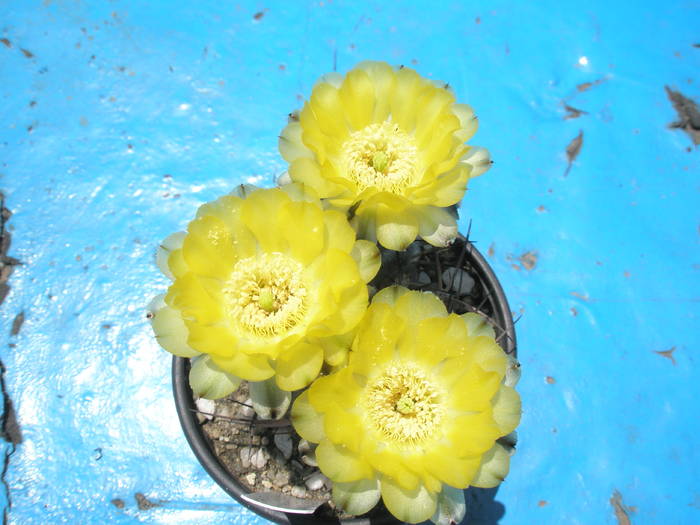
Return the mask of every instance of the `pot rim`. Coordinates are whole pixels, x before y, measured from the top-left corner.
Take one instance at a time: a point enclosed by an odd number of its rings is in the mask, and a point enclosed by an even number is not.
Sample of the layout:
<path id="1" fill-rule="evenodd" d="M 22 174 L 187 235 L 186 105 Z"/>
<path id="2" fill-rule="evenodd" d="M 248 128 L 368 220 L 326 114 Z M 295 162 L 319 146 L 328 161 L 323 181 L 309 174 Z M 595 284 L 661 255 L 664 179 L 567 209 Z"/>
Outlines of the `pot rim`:
<path id="1" fill-rule="evenodd" d="M 364 518 L 344 520 L 330 520 L 313 515 L 289 514 L 259 506 L 242 498 L 241 494 L 250 493 L 234 476 L 229 473 L 216 457 L 196 416 L 196 409 L 191 388 L 189 384 L 189 359 L 173 355 L 172 368 L 173 391 L 177 414 L 187 441 L 198 460 L 205 470 L 223 490 L 245 507 L 259 515 L 278 524 L 287 525 L 319 524 L 323 523 L 355 525 L 392 525 L 401 523 L 389 514 Z M 504 292 L 494 272 L 486 260 L 473 243 L 460 235 L 461 239 L 465 241 L 465 247 L 467 254 L 471 259 L 474 271 L 480 277 L 482 284 L 493 298 L 494 319 L 505 332 L 505 340 L 500 343 L 506 353 L 517 357 L 517 347 L 512 315 Z"/>

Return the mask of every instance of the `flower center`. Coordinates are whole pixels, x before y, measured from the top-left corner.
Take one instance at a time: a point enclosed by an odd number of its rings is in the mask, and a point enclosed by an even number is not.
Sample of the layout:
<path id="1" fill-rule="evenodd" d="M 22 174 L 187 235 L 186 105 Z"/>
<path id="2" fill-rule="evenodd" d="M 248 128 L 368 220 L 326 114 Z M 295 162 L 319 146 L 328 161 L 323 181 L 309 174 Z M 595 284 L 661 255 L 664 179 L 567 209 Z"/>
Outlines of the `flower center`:
<path id="1" fill-rule="evenodd" d="M 444 395 L 443 389 L 431 381 L 421 369 L 411 364 L 403 364 L 391 367 L 367 386 L 365 404 L 368 410 L 368 417 L 372 425 L 385 437 L 401 444 L 416 444 L 430 437 L 441 424 L 445 411 L 442 402 Z"/>
<path id="2" fill-rule="evenodd" d="M 307 295 L 305 284 L 301 278 L 303 268 L 301 264 L 285 255 L 279 253 L 265 254 L 240 260 L 235 265 L 229 279 L 223 289 L 229 318 L 245 330 L 258 336 L 274 336 L 286 332 L 299 323 L 306 311 L 305 299 Z"/>
<path id="3" fill-rule="evenodd" d="M 344 159 L 347 171 L 347 176 L 356 183 L 360 191 L 370 187 L 375 187 L 380 190 L 398 194 L 412 182 L 416 170 L 417 158 L 417 148 L 412 137 L 401 131 L 398 125 L 390 122 L 384 122 L 380 124 L 372 124 L 358 131 L 353 132 L 343 146 Z"/>

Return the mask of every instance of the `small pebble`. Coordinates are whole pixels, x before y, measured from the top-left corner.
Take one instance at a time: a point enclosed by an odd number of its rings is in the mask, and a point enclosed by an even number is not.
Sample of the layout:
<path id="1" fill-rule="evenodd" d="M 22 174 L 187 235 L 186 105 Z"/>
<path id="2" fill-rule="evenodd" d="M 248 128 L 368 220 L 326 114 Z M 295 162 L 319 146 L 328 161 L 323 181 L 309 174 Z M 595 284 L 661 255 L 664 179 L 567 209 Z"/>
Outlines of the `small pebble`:
<path id="1" fill-rule="evenodd" d="M 321 472 L 316 472 L 309 477 L 305 482 L 306 487 L 310 490 L 319 490 L 324 487 L 326 478 Z"/>
<path id="2" fill-rule="evenodd" d="M 250 458 L 250 465 L 258 469 L 262 469 L 267 463 L 269 458 L 268 452 L 263 449 L 255 449 Z"/>
<path id="3" fill-rule="evenodd" d="M 444 270 L 442 274 L 442 281 L 444 286 L 450 291 L 456 292 L 460 295 L 466 295 L 470 293 L 474 285 L 474 279 L 465 271 L 461 269 L 453 267 L 451 267 Z"/>
<path id="4" fill-rule="evenodd" d="M 430 284 L 431 280 L 429 276 L 426 272 L 422 271 L 418 274 L 418 278 L 417 280 L 419 284 L 423 285 Z"/>
<path id="5" fill-rule="evenodd" d="M 267 490 L 271 489 L 273 486 L 273 485 L 269 480 L 265 479 L 264 478 L 261 482 L 262 487 Z"/>
<path id="6" fill-rule="evenodd" d="M 310 443 L 306 440 L 305 439 L 301 439 L 298 446 L 298 450 L 300 454 L 304 454 L 310 451 L 311 447 Z"/>
<path id="7" fill-rule="evenodd" d="M 280 451 L 285 459 L 288 460 L 291 458 L 293 450 L 293 445 L 291 435 L 287 433 L 276 433 L 274 437 L 274 441 L 275 445 Z"/>
<path id="8" fill-rule="evenodd" d="M 240 405 L 240 412 L 239 410 L 240 417 L 245 418 L 252 418 L 254 411 L 250 398 L 249 398 L 242 402 L 246 405 Z"/>
<path id="9" fill-rule="evenodd" d="M 207 414 L 215 414 L 216 408 L 215 401 L 203 398 L 198 398 L 195 403 L 197 409 L 202 416 L 209 420 L 212 420 L 212 415 Z"/>
<path id="10" fill-rule="evenodd" d="M 251 486 L 255 484 L 256 478 L 256 474 L 253 472 L 250 473 L 245 476 L 246 481 L 251 485 Z"/>
<path id="11" fill-rule="evenodd" d="M 273 483 L 279 487 L 283 487 L 289 483 L 289 473 L 285 471 L 278 471 L 276 475 L 275 475 L 273 479 Z"/>
<path id="12" fill-rule="evenodd" d="M 242 468 L 246 469 L 250 467 L 251 465 L 252 447 L 242 447 L 239 453 L 241 461 Z"/>
<path id="13" fill-rule="evenodd" d="M 301 498 L 305 498 L 307 494 L 307 492 L 305 488 L 300 486 L 293 486 L 291 490 L 291 495 L 294 497 Z"/>

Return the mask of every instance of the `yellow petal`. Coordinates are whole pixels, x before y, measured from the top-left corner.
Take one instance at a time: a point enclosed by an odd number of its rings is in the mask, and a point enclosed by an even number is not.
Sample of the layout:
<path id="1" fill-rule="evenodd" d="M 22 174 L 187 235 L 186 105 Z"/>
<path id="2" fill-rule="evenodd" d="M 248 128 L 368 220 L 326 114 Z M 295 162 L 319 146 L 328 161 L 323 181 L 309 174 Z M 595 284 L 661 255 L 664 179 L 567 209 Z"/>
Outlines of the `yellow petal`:
<path id="1" fill-rule="evenodd" d="M 416 104 L 416 109 L 417 117 L 414 135 L 417 142 L 422 143 L 425 138 L 435 133 L 436 125 L 450 110 L 454 102 L 454 95 L 445 89 L 438 89 L 432 88 L 424 91 L 421 99 Z"/>
<path id="2" fill-rule="evenodd" d="M 343 483 L 356 481 L 362 479 L 368 479 L 372 477 L 373 473 L 371 468 L 365 460 L 353 453 L 346 447 L 334 445 L 328 438 L 321 440 L 316 450 L 316 457 L 320 470 L 333 481 Z"/>
<path id="3" fill-rule="evenodd" d="M 223 279 L 229 276 L 235 260 L 235 256 L 232 245 L 231 233 L 223 221 L 212 215 L 206 215 L 196 219 L 189 224 L 188 228 L 189 234 L 184 238 L 182 249 L 184 258 L 190 270 L 200 275 Z"/>
<path id="4" fill-rule="evenodd" d="M 452 444 L 455 455 L 461 457 L 472 456 L 482 454 L 491 448 L 493 444 L 500 435 L 500 431 L 493 420 L 490 410 L 484 412 L 460 416 L 455 417 L 451 422 L 451 426 L 446 433 L 448 438 Z"/>
<path id="5" fill-rule="evenodd" d="M 360 130 L 370 124 L 374 110 L 374 88 L 370 79 L 366 72 L 360 69 L 354 69 L 347 74 L 339 91 L 340 96 L 346 116 L 351 127 L 355 130 Z"/>
<path id="6" fill-rule="evenodd" d="M 308 385 L 318 376 L 323 360 L 323 349 L 319 346 L 306 343 L 300 343 L 287 350 L 279 354 L 276 360 L 276 378 L 277 384 L 282 390 L 292 391 L 300 389 Z"/>
<path id="7" fill-rule="evenodd" d="M 236 353 L 229 357 L 224 357 L 216 355 L 211 355 L 212 359 L 217 366 L 223 370 L 237 376 L 249 381 L 263 381 L 273 376 L 275 372 L 270 365 L 268 357 L 262 354 L 252 355 L 241 353 Z"/>
<path id="8" fill-rule="evenodd" d="M 370 306 L 359 328 L 353 347 L 353 351 L 350 356 L 350 362 L 357 373 L 367 375 L 371 373 L 378 373 L 377 366 L 390 361 L 395 357 L 395 349 L 397 341 L 404 331 L 405 321 L 396 315 L 388 305 L 381 303 L 377 303 Z"/>
<path id="9" fill-rule="evenodd" d="M 416 204 L 444 207 L 450 206 L 460 201 L 464 195 L 469 177 L 469 170 L 462 164 L 458 164 L 451 170 L 445 173 L 433 181 L 420 188 L 415 190 L 411 195 L 411 200 Z"/>
<path id="10" fill-rule="evenodd" d="M 355 242 L 352 247 L 350 253 L 357 263 L 360 274 L 364 282 L 369 282 L 375 277 L 381 266 L 381 256 L 376 244 L 366 240 L 360 239 Z"/>
<path id="11" fill-rule="evenodd" d="M 324 415 L 324 432 L 327 438 L 334 443 L 340 444 L 355 453 L 359 453 L 360 444 L 362 437 L 360 430 L 363 426 L 363 422 L 357 414 L 336 408 L 328 411 Z M 359 393 L 358 389 L 350 392 L 353 393 Z M 357 394 L 353 397 L 357 400 Z"/>
<path id="12" fill-rule="evenodd" d="M 395 84 L 396 78 L 396 72 L 390 65 L 384 62 L 366 61 L 358 64 L 357 69 L 362 69 L 371 78 L 374 89 L 375 99 L 374 112 L 372 118 L 372 122 L 376 123 L 383 122 L 388 118 L 391 107 L 390 105 Z"/>
<path id="13" fill-rule="evenodd" d="M 252 192 L 243 202 L 241 206 L 241 220 L 253 234 L 264 251 L 269 253 L 278 252 L 283 253 L 287 251 L 288 246 L 286 240 L 279 235 L 278 230 L 279 211 L 283 206 L 291 201 L 288 195 L 278 188 L 269 190 Z"/>
<path id="14" fill-rule="evenodd" d="M 416 121 L 416 102 L 420 96 L 421 92 L 428 87 L 427 83 L 414 71 L 408 68 L 402 68 L 396 74 L 396 82 L 394 86 L 394 91 L 391 100 L 391 108 L 392 120 L 398 124 L 404 132 L 409 133 L 413 132 Z"/>
<path id="15" fill-rule="evenodd" d="M 424 319 L 435 317 L 447 317 L 448 313 L 444 304 L 437 296 L 429 292 L 411 291 L 398 298 L 395 305 L 395 310 L 396 314 L 403 318 L 408 325 L 415 325 Z"/>
<path id="16" fill-rule="evenodd" d="M 480 465 L 481 459 L 480 455 L 460 457 L 456 457 L 454 450 L 444 446 L 437 446 L 426 454 L 424 461 L 427 469 L 437 478 L 448 485 L 458 488 L 465 488 L 469 486 Z"/>
<path id="17" fill-rule="evenodd" d="M 409 523 L 418 523 L 427 520 L 434 514 L 437 503 L 437 495 L 428 491 L 421 485 L 413 490 L 404 490 L 396 481 L 384 476 L 380 480 L 382 499 L 388 510 L 399 520 Z"/>
<path id="18" fill-rule="evenodd" d="M 490 488 L 498 486 L 504 480 L 508 473 L 509 469 L 510 456 L 506 449 L 499 444 L 494 444 L 493 448 L 486 453 L 482 459 L 482 463 L 470 485 L 482 488 Z"/>
<path id="19" fill-rule="evenodd" d="M 519 395 L 513 388 L 502 385 L 492 401 L 493 407 L 493 417 L 502 434 L 505 435 L 513 431 L 519 425 L 521 414 L 521 400 Z"/>
<path id="20" fill-rule="evenodd" d="M 343 106 L 338 89 L 327 83 L 319 83 L 313 90 L 309 103 L 315 118 L 319 126 L 323 132 L 334 137 L 337 140 L 344 140 L 348 134 L 348 130 L 345 124 Z"/>
<path id="21" fill-rule="evenodd" d="M 325 436 L 323 429 L 323 415 L 316 411 L 310 403 L 308 399 L 308 390 L 305 390 L 293 403 L 291 413 L 291 418 L 294 428 L 302 438 L 314 443 L 320 442 Z"/>
<path id="22" fill-rule="evenodd" d="M 502 377 L 496 373 L 484 371 L 479 366 L 472 366 L 460 377 L 458 377 L 455 383 L 451 385 L 446 385 L 455 401 L 453 406 L 461 410 L 481 410 L 490 403 L 491 400 L 498 390 Z"/>
<path id="23" fill-rule="evenodd" d="M 311 263 L 323 250 L 325 242 L 324 213 L 319 205 L 305 202 L 290 202 L 282 205 L 278 211 L 278 227 L 277 236 L 285 241 L 289 248 L 289 252 L 292 257 L 304 265 Z"/>
<path id="24" fill-rule="evenodd" d="M 337 249 L 346 253 L 350 253 L 354 246 L 355 242 L 355 232 L 347 221 L 345 214 L 335 210 L 326 210 L 324 213 L 324 219 L 326 228 L 325 233 L 325 244 L 327 248 Z"/>
<path id="25" fill-rule="evenodd" d="M 167 304 L 179 310 L 186 321 L 193 320 L 201 324 L 213 324 L 222 320 L 223 316 L 222 305 L 214 300 L 202 283 L 202 280 L 192 273 L 188 273 L 182 277 L 177 279 L 170 287 L 165 299 Z"/>
<path id="26" fill-rule="evenodd" d="M 221 356 L 222 358 L 234 356 L 236 352 L 237 341 L 235 337 L 227 327 L 219 325 L 206 325 L 188 322 L 189 335 L 188 340 L 189 345 L 203 353 Z"/>

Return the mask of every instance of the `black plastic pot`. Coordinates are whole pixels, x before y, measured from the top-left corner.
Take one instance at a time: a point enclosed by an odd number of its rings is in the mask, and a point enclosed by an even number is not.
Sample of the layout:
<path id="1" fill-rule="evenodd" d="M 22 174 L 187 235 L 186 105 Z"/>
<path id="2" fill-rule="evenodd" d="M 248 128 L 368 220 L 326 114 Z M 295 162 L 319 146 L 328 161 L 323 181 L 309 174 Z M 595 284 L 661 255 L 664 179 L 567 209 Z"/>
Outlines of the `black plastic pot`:
<path id="1" fill-rule="evenodd" d="M 234 478 L 218 460 L 214 454 L 213 449 L 197 418 L 195 405 L 188 379 L 189 373 L 189 359 L 174 356 L 172 368 L 173 391 L 178 415 L 187 440 L 195 455 L 209 475 L 230 495 L 243 505 L 268 520 L 281 524 L 311 524 L 340 523 L 315 515 L 289 514 L 261 507 L 243 499 L 241 495 L 250 492 L 238 480 Z M 492 319 L 497 326 L 496 335 L 499 343 L 508 354 L 516 355 L 516 340 L 512 316 L 504 293 L 493 271 L 485 259 L 472 243 L 466 241 L 464 265 L 476 274 L 478 282 L 491 303 Z M 393 525 L 400 523 L 386 511 L 375 509 L 367 518 L 348 520 L 341 522 L 350 525 Z"/>

